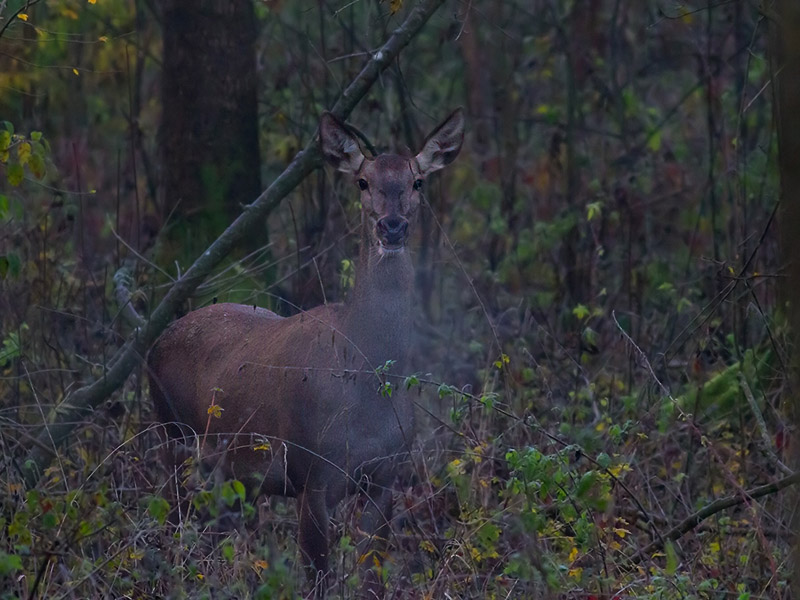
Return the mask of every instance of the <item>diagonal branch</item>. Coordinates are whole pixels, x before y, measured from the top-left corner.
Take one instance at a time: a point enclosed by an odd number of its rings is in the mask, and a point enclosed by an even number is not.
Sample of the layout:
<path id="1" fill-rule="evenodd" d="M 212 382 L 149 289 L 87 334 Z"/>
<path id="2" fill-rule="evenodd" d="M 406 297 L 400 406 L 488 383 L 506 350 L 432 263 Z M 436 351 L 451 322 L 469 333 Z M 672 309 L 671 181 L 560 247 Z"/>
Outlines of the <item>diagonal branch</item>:
<path id="1" fill-rule="evenodd" d="M 766 495 L 775 493 L 800 481 L 800 472 L 796 472 L 773 483 L 763 485 L 744 492 L 717 499 L 691 515 L 673 527 L 659 539 L 652 542 L 631 557 L 632 562 L 637 563 L 650 556 L 656 551 L 662 548 L 666 541 L 676 540 L 699 525 L 702 521 L 724 510 L 750 501 Z"/>
<path id="2" fill-rule="evenodd" d="M 95 407 L 123 384 L 133 369 L 137 366 L 149 347 L 170 322 L 179 306 L 188 298 L 230 251 L 255 229 L 266 217 L 305 177 L 323 163 L 315 136 L 274 182 L 251 204 L 236 219 L 169 290 L 145 324 L 135 330 L 126 343 L 110 361 L 111 366 L 101 378 L 73 392 L 57 409 L 37 439 L 40 443 L 33 446 L 24 467 L 27 485 L 35 485 L 43 469 L 75 426 L 89 416 Z M 344 121 L 382 73 L 395 60 L 401 51 L 419 32 L 434 12 L 443 4 L 445 0 L 423 0 L 411 10 L 404 22 L 395 30 L 383 46 L 369 60 L 358 75 L 343 92 L 330 112 L 335 116 Z"/>

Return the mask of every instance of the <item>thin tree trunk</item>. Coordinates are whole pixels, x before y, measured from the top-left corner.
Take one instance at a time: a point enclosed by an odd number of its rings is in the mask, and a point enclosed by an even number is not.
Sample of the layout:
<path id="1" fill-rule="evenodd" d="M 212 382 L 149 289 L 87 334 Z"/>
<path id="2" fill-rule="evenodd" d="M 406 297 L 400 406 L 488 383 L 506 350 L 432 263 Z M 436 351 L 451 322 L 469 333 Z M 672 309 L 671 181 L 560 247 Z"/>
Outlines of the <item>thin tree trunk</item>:
<path id="1" fill-rule="evenodd" d="M 781 240 L 782 264 L 785 269 L 783 300 L 791 303 L 786 308 L 792 332 L 793 356 L 792 362 L 793 376 L 786 391 L 789 410 L 796 426 L 800 424 L 800 399 L 797 394 L 800 369 L 800 310 L 797 299 L 797 292 L 800 288 L 800 180 L 800 4 L 795 0 L 778 0 L 775 5 L 775 13 L 769 15 L 772 29 L 772 64 L 775 88 L 775 112 L 778 132 L 781 185 Z M 800 540 L 796 535 L 800 528 L 800 513 L 795 499 L 786 503 L 792 512 L 790 519 L 795 539 L 794 574 L 790 598 L 800 598 Z M 800 444 L 797 439 L 797 426 L 792 444 L 794 469 L 800 464 Z"/>
<path id="2" fill-rule="evenodd" d="M 255 55 L 256 28 L 252 0 L 163 0 L 162 4 L 163 20 L 162 120 L 160 129 L 162 160 L 163 219 L 169 217 L 168 238 L 176 242 L 181 254 L 192 258 L 202 249 L 199 245 L 217 237 L 239 212 L 241 205 L 257 197 L 261 190 Z"/>

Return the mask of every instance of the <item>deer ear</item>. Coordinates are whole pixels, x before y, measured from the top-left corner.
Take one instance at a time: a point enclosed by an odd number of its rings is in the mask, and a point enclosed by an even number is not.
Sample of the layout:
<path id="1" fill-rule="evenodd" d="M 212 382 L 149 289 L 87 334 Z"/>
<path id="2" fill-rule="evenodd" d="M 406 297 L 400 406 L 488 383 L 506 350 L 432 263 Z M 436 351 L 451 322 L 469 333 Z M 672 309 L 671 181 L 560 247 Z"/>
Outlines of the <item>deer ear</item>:
<path id="1" fill-rule="evenodd" d="M 462 108 L 458 108 L 445 119 L 427 138 L 422 149 L 416 157 L 422 175 L 427 175 L 448 165 L 456 158 L 462 146 L 464 134 L 464 116 Z"/>
<path id="2" fill-rule="evenodd" d="M 356 140 L 344 124 L 328 112 L 323 112 L 320 121 L 320 141 L 322 153 L 327 161 L 338 170 L 350 173 L 357 173 L 365 158 Z"/>

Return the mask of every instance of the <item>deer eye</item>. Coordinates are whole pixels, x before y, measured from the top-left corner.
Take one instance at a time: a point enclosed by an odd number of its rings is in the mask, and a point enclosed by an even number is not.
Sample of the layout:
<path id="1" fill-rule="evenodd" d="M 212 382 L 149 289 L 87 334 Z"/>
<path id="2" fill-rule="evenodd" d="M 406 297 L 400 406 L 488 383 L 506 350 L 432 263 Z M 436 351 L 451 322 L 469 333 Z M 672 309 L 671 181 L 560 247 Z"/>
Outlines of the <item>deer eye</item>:
<path id="1" fill-rule="evenodd" d="M 362 191 L 367 190 L 369 186 L 367 181 L 365 179 L 361 178 L 357 180 L 357 184 Z"/>
<path id="2" fill-rule="evenodd" d="M 421 189 L 423 184 L 423 180 L 422 179 L 418 179 L 413 182 L 413 187 L 415 190 L 419 190 Z"/>

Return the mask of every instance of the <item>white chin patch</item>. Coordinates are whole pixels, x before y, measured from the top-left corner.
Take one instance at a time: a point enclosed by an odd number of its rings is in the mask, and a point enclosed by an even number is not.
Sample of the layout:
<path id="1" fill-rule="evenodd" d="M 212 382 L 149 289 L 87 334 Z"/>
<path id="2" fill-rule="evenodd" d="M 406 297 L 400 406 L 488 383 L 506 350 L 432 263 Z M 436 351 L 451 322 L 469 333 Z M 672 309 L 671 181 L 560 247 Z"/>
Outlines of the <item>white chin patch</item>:
<path id="1" fill-rule="evenodd" d="M 405 247 L 403 245 L 395 247 L 386 247 L 382 244 L 379 243 L 378 247 L 378 251 L 379 255 L 384 256 L 392 256 L 404 253 Z"/>

